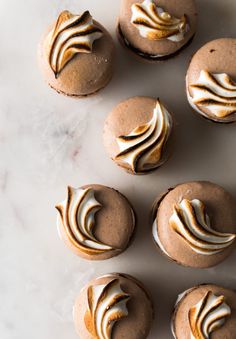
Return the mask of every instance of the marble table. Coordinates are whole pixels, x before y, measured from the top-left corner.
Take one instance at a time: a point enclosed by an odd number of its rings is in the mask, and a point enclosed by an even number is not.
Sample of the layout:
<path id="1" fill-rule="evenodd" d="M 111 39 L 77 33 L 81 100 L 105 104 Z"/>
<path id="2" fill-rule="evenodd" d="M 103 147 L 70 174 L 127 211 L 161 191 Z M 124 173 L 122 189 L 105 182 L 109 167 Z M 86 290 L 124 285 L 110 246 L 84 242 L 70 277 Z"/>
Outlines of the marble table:
<path id="1" fill-rule="evenodd" d="M 152 242 L 148 216 L 151 205 L 155 196 L 170 186 L 180 182 L 197 179 L 211 180 L 222 185 L 236 196 L 235 174 L 236 170 L 235 146 L 236 138 L 234 125 L 223 126 L 207 122 L 193 113 L 187 103 L 184 88 L 184 77 L 191 55 L 204 43 L 214 38 L 235 36 L 235 25 L 236 0 L 199 0 L 199 30 L 193 44 L 180 56 L 168 62 L 157 65 L 145 65 L 135 60 L 120 47 L 115 37 L 115 26 L 120 1 L 96 0 L 10 0 L 0 0 L 0 39 L 1 43 L 0 64 L 0 202 L 1 209 L 0 218 L 0 337 L 4 339 L 76 339 L 72 318 L 72 306 L 76 295 L 85 282 L 97 275 L 113 271 L 127 272 L 139 278 L 147 287 L 152 295 L 156 311 L 156 316 L 149 339 L 172 339 L 169 324 L 170 313 L 178 293 L 198 283 L 211 282 L 233 288 L 236 284 L 235 254 L 222 264 L 214 268 L 206 270 L 193 270 L 178 266 L 160 255 Z M 117 65 L 113 80 L 107 88 L 92 98 L 78 101 L 61 96 L 46 86 L 37 67 L 36 48 L 42 32 L 61 10 L 68 9 L 78 13 L 87 9 L 110 30 L 115 39 L 117 47 Z M 125 253 L 106 262 L 87 262 L 77 257 L 66 248 L 57 235 L 55 204 L 65 198 L 67 184 L 77 187 L 87 183 L 102 183 L 116 188 L 128 196 L 137 211 L 139 220 L 136 240 Z M 105 153 L 102 143 L 102 130 L 104 119 L 115 104 L 132 95 L 146 95 L 162 98 L 174 113 L 177 123 L 177 140 L 172 158 L 161 169 L 150 175 L 139 177 L 131 176 L 115 166 Z"/>

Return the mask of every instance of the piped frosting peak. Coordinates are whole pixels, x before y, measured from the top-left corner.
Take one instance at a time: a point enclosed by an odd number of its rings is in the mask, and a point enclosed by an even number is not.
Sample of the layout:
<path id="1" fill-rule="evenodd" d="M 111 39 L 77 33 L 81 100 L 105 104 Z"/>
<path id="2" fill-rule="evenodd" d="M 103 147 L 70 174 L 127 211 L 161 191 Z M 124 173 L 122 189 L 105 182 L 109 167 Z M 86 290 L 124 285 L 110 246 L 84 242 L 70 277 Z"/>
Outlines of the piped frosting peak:
<path id="1" fill-rule="evenodd" d="M 50 66 L 54 73 L 56 78 L 58 77 L 60 73 L 64 68 L 72 59 L 76 54 L 81 53 L 91 53 L 92 51 L 93 42 L 98 39 L 102 37 L 103 33 L 99 28 L 94 25 L 92 17 L 88 10 L 81 15 L 75 15 L 67 11 L 63 11 L 59 16 L 56 24 L 52 31 L 48 34 L 49 48 L 49 62 Z"/>
<path id="2" fill-rule="evenodd" d="M 132 131 L 128 135 L 124 135 L 117 138 L 117 142 L 120 150 L 120 153 L 116 155 L 115 160 L 117 160 L 127 167 L 127 169 L 135 173 L 144 173 L 156 168 L 162 164 L 164 147 L 170 135 L 172 124 L 172 120 L 169 113 L 161 103 L 158 99 L 151 120 L 142 126 L 138 126 Z"/>
<path id="3" fill-rule="evenodd" d="M 226 318 L 230 316 L 231 310 L 229 306 L 225 302 L 224 296 L 217 296 L 210 291 L 208 291 L 204 297 L 193 307 L 189 311 L 189 321 L 191 332 L 191 339 L 210 339 L 211 333 L 217 330 L 225 324 Z"/>
<path id="4" fill-rule="evenodd" d="M 183 199 L 180 203 L 174 206 L 174 211 L 169 221 L 170 225 L 175 232 L 190 246 L 192 250 L 199 254 L 204 255 L 213 255 L 219 253 L 223 251 L 227 248 L 232 245 L 236 238 L 236 234 L 231 234 L 218 232 L 212 229 L 209 217 L 206 212 L 204 204 L 200 200 L 196 199 L 192 200 Z"/>
<path id="5" fill-rule="evenodd" d="M 130 296 L 123 291 L 120 285 L 119 279 L 112 279 L 109 283 L 102 285 L 89 286 L 87 293 L 88 306 L 88 310 L 85 315 L 85 324 L 88 330 L 94 338 L 105 339 L 112 339 L 112 330 L 115 323 L 128 315 L 127 303 L 130 298 Z"/>
<path id="6" fill-rule="evenodd" d="M 201 108 L 206 108 L 214 115 L 218 118 L 225 118 L 232 114 L 236 113 L 236 84 L 228 75 L 224 73 L 218 74 L 213 74 L 205 70 L 202 70 L 199 77 L 198 81 L 194 84 L 190 85 L 192 100 L 193 104 L 198 106 Z"/>
<path id="7" fill-rule="evenodd" d="M 141 3 L 136 3 L 132 5 L 132 14 L 131 23 L 138 29 L 141 36 L 150 40 L 158 40 L 167 39 L 173 41 L 179 41 L 183 40 L 186 33 L 188 29 L 187 19 L 184 14 L 180 19 L 172 16 L 161 8 L 156 5 L 153 0 L 145 0 Z"/>
<path id="8" fill-rule="evenodd" d="M 60 225 L 64 228 L 65 232 L 68 237 L 69 241 L 79 250 L 89 255 L 94 255 L 110 251 L 115 249 L 101 242 L 96 238 L 94 234 L 94 230 L 96 226 L 95 219 L 95 215 L 102 207 L 100 203 L 95 199 L 94 192 L 93 188 L 79 189 L 75 189 L 71 187 L 68 187 L 68 196 L 66 200 L 60 204 L 56 206 L 59 213 L 59 219 Z"/>

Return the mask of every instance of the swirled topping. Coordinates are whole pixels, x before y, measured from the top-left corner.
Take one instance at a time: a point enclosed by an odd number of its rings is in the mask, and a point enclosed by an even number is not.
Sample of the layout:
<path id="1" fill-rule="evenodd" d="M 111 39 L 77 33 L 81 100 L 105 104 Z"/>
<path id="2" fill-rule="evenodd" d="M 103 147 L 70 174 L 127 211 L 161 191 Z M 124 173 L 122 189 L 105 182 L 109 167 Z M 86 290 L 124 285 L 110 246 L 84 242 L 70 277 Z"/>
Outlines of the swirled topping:
<path id="1" fill-rule="evenodd" d="M 184 36 L 188 29 L 187 19 L 185 15 L 181 18 L 176 18 L 172 16 L 161 8 L 156 5 L 153 0 L 146 0 L 141 3 L 136 3 L 132 5 L 132 14 L 131 23 L 138 29 L 141 36 L 150 40 L 156 40 L 167 39 L 173 41 L 180 41 L 184 39 Z"/>
<path id="2" fill-rule="evenodd" d="M 218 232 L 211 228 L 209 216 L 206 213 L 204 204 L 198 199 L 190 200 L 185 199 L 180 202 L 182 203 L 174 205 L 174 212 L 170 219 L 170 225 L 177 234 L 196 252 L 203 255 L 213 255 L 223 251 L 231 245 L 235 241 L 236 235 Z"/>
<path id="3" fill-rule="evenodd" d="M 200 300 L 198 304 L 191 308 L 189 312 L 189 322 L 191 330 L 191 339 L 209 339 L 212 332 L 217 330 L 225 324 L 226 318 L 230 316 L 231 312 L 230 308 L 225 302 L 224 296 L 218 296 L 214 295 L 211 291 L 208 291 L 204 297 Z"/>
<path id="4" fill-rule="evenodd" d="M 207 109 L 214 115 L 219 118 L 224 118 L 232 114 L 236 113 L 236 84 L 228 75 L 224 73 L 220 74 L 212 74 L 208 71 L 202 70 L 199 78 L 196 84 L 189 85 L 191 89 L 192 95 L 192 102 L 196 105 Z"/>
<path id="5" fill-rule="evenodd" d="M 89 255 L 94 255 L 109 251 L 114 250 L 112 247 L 102 243 L 94 236 L 95 220 L 95 215 L 102 207 L 100 203 L 95 199 L 94 195 L 94 191 L 92 188 L 80 189 L 75 189 L 71 187 L 68 187 L 68 195 L 67 199 L 56 207 L 59 212 L 59 220 L 60 224 L 64 229 L 69 239 L 73 245 L 79 250 Z"/>
<path id="6" fill-rule="evenodd" d="M 49 62 L 52 70 L 57 78 L 62 70 L 72 59 L 76 54 L 81 53 L 91 53 L 92 51 L 93 42 L 98 39 L 102 37 L 103 33 L 99 28 L 94 25 L 93 20 L 88 10 L 81 15 L 75 15 L 67 11 L 63 11 L 59 16 L 55 28 L 50 32 L 48 37 L 49 39 L 50 52 L 49 53 Z"/>
<path id="7" fill-rule="evenodd" d="M 163 161 L 162 152 L 171 132 L 172 122 L 171 117 L 169 113 L 160 102 L 158 99 L 153 114 L 152 119 L 147 123 L 141 126 L 136 127 L 130 134 L 118 137 L 117 140 L 120 152 L 114 159 L 121 162 L 135 173 L 145 173 L 161 165 Z"/>
<path id="8" fill-rule="evenodd" d="M 107 284 L 103 285 L 98 285 L 92 286 L 88 288 L 87 296 L 88 304 L 88 310 L 85 315 L 85 324 L 88 330 L 94 338 L 105 339 L 110 339 L 112 335 L 112 330 L 115 323 L 128 315 L 127 303 L 130 298 L 131 297 L 122 290 L 118 279 L 114 279 Z"/>

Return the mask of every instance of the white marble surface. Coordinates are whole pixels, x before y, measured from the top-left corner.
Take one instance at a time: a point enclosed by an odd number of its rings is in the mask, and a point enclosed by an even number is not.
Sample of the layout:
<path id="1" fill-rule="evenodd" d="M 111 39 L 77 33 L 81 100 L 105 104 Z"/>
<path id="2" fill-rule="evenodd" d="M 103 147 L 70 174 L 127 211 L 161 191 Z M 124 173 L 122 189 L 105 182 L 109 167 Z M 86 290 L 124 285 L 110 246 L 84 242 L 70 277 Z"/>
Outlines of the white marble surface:
<path id="1" fill-rule="evenodd" d="M 114 34 L 119 1 L 97 0 L 0 0 L 0 39 L 1 43 L 0 64 L 0 198 L 0 265 L 1 269 L 0 284 L 0 337 L 4 339 L 50 339 L 77 338 L 73 326 L 71 309 L 76 295 L 84 283 L 93 276 L 112 271 L 128 272 L 142 280 L 152 294 L 157 314 L 149 339 L 159 338 L 170 339 L 169 316 L 178 293 L 195 284 L 205 282 L 216 282 L 232 288 L 236 286 L 235 254 L 220 266 L 205 271 L 182 268 L 160 256 L 152 242 L 148 218 L 149 209 L 155 196 L 170 186 L 180 182 L 195 179 L 209 179 L 222 185 L 236 196 L 235 174 L 236 170 L 235 147 L 236 138 L 234 125 L 222 126 L 209 123 L 193 114 L 187 104 L 184 89 L 184 76 L 191 54 L 205 42 L 213 38 L 235 36 L 235 18 L 236 0 L 199 0 L 200 21 L 198 34 L 191 47 L 179 57 L 168 62 L 154 66 L 138 63 L 117 44 L 118 58 L 116 73 L 110 86 L 91 99 L 78 101 L 60 96 L 45 85 L 37 67 L 36 49 L 41 33 L 63 8 L 78 12 L 87 9 Z M 139 222 L 136 240 L 128 251 L 122 255 L 106 262 L 92 263 L 81 260 L 72 254 L 59 239 L 56 230 L 56 212 L 53 206 L 64 198 L 67 184 L 78 186 L 87 183 L 102 183 L 116 188 L 128 196 L 138 212 Z M 133 177 L 119 169 L 107 158 L 102 145 L 102 129 L 104 118 L 115 104 L 132 95 L 160 96 L 174 113 L 177 121 L 177 140 L 173 156 L 169 162 L 158 171 L 145 177 Z"/>

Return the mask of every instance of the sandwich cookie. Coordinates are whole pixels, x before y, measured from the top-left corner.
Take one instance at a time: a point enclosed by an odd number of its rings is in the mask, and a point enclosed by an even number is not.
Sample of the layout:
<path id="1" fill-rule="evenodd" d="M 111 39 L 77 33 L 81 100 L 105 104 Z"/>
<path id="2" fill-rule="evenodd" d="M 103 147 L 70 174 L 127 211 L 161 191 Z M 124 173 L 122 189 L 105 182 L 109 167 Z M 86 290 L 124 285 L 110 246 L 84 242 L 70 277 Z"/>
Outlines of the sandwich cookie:
<path id="1" fill-rule="evenodd" d="M 175 308 L 172 319 L 172 328 L 173 336 L 177 339 L 231 339 L 235 337 L 236 329 L 236 292 L 219 286 L 208 284 L 210 285 L 201 285 L 190 289 L 181 294 L 178 299 Z"/>
<path id="2" fill-rule="evenodd" d="M 173 124 L 171 115 L 167 109 L 159 99 L 144 97 L 134 97 L 122 102 L 112 110 L 105 122 L 103 135 L 104 143 L 107 153 L 114 162 L 131 174 L 146 174 L 160 167 L 167 159 L 169 155 L 169 140 L 171 135 Z"/>
<path id="3" fill-rule="evenodd" d="M 137 339 L 143 339 L 147 338 L 149 332 L 152 324 L 153 316 L 153 310 L 151 300 L 144 286 L 133 277 L 123 274 L 113 273 L 98 278 L 91 281 L 83 288 L 76 300 L 73 313 L 76 330 L 80 338 L 87 339 L 99 338 L 100 339 L 118 339 L 122 338 Z"/>
<path id="4" fill-rule="evenodd" d="M 208 182 L 189 182 L 177 186 L 171 189 L 154 203 L 152 219 L 153 227 L 153 238 L 162 253 L 179 264 L 195 268 L 206 268 L 214 266 L 218 264 L 227 258 L 235 248 L 236 244 L 236 218 L 235 199 L 221 187 L 215 184 Z"/>
<path id="5" fill-rule="evenodd" d="M 197 12 L 195 0 L 122 0 L 117 31 L 120 42 L 137 56 L 148 62 L 153 62 L 165 60 L 175 56 L 183 50 L 186 46 L 190 44 L 196 32 L 197 20 Z"/>
<path id="6" fill-rule="evenodd" d="M 115 52 L 114 44 L 110 35 L 102 25 L 95 21 L 88 11 L 78 15 L 70 13 L 69 11 L 63 11 L 59 16 L 56 22 L 51 26 L 44 35 L 39 47 L 39 59 L 40 67 L 47 83 L 59 93 L 74 97 L 84 97 L 95 93 L 106 86 L 112 77 Z"/>
<path id="7" fill-rule="evenodd" d="M 76 189 L 68 186 L 67 198 L 64 201 L 56 206 L 58 213 L 57 223 L 59 235 L 63 239 L 65 243 L 74 253 L 83 258 L 91 260 L 105 260 L 120 254 L 130 245 L 135 227 L 135 215 L 133 209 L 126 197 L 114 189 L 100 185 L 89 185 Z"/>
<path id="8" fill-rule="evenodd" d="M 192 59 L 187 72 L 186 79 L 186 88 L 188 100 L 193 109 L 202 116 L 212 121 L 220 123 L 231 123 L 236 121 L 236 39 L 227 39 L 225 38 L 212 41 L 203 46 L 200 50 L 196 52 Z"/>

